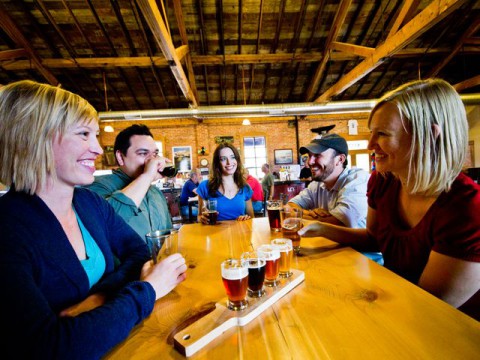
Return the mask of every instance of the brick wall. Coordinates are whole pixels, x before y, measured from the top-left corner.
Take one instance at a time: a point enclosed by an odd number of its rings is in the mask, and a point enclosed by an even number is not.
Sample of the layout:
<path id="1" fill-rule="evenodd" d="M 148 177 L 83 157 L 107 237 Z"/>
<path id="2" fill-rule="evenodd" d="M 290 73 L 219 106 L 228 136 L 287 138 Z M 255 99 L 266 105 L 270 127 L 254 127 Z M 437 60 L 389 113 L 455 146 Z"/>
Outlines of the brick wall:
<path id="1" fill-rule="evenodd" d="M 367 125 L 368 112 L 351 114 L 326 115 L 322 116 L 309 116 L 305 118 L 298 118 L 295 125 L 295 118 L 274 118 L 250 119 L 252 126 L 242 126 L 242 119 L 206 119 L 200 122 L 196 120 L 171 120 L 143 121 L 151 130 L 155 139 L 163 142 L 165 156 L 172 158 L 172 146 L 192 146 L 192 163 L 194 167 L 199 167 L 199 160 L 204 157 L 211 163 L 211 157 L 216 147 L 215 136 L 234 136 L 234 145 L 241 149 L 243 145 L 242 140 L 244 136 L 266 136 L 268 162 L 273 165 L 274 161 L 273 155 L 275 149 L 292 149 L 294 154 L 294 163 L 298 163 L 298 148 L 309 142 L 316 134 L 312 133 L 309 129 L 335 124 L 335 128 L 329 132 L 339 134 L 350 140 L 368 139 L 369 133 Z M 107 133 L 103 132 L 104 123 L 101 127 L 100 141 L 103 147 L 108 146 L 113 146 L 114 140 L 117 133 L 135 122 L 129 121 L 110 123 L 115 129 L 115 133 Z M 348 123 L 349 119 L 357 119 L 359 136 L 348 136 Z M 198 151 L 203 146 L 208 151 L 206 156 L 199 155 Z M 97 168 L 107 168 L 99 158 Z M 297 127 L 298 129 L 298 143 L 297 140 Z"/>

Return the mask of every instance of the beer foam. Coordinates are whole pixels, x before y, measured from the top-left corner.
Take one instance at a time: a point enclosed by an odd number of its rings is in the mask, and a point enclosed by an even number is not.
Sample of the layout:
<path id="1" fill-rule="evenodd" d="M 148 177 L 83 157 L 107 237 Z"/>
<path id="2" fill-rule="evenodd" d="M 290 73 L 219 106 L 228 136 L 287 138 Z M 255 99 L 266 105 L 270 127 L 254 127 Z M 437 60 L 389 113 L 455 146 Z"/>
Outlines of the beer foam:
<path id="1" fill-rule="evenodd" d="M 282 226 L 284 228 L 287 230 L 300 230 L 302 222 L 302 219 L 300 218 L 288 218 L 283 221 Z"/>
<path id="2" fill-rule="evenodd" d="M 222 271 L 222 277 L 227 280 L 237 280 L 242 279 L 247 276 L 248 276 L 248 268 L 246 267 L 236 267 L 234 268 L 223 268 Z"/>

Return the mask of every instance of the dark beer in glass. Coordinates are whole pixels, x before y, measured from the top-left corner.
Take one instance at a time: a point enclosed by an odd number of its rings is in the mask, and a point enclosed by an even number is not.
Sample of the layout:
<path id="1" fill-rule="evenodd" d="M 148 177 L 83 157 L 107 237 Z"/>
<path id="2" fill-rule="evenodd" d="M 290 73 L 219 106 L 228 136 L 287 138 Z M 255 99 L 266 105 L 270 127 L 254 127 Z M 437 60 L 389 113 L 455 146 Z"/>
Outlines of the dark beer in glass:
<path id="1" fill-rule="evenodd" d="M 243 262 L 248 268 L 248 295 L 251 297 L 259 297 L 263 296 L 265 292 L 263 288 L 264 281 L 265 277 L 266 261 L 264 257 L 258 255 L 258 253 L 254 251 L 255 252 L 246 252 L 242 254 L 241 258 Z"/>
<path id="2" fill-rule="evenodd" d="M 267 212 L 269 220 L 270 229 L 274 231 L 280 231 L 281 229 L 280 212 L 281 207 L 282 209 L 282 205 L 280 201 L 276 200 L 270 200 L 272 201 L 267 201 Z"/>

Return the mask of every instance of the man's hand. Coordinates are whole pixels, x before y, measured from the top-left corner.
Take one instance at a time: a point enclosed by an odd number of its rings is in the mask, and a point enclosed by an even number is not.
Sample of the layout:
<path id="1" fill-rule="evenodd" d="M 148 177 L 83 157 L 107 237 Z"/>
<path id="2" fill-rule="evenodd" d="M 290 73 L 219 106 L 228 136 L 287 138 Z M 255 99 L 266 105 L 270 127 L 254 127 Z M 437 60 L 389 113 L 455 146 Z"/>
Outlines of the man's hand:
<path id="1" fill-rule="evenodd" d="M 331 214 L 327 211 L 323 209 L 319 208 L 311 210 L 303 210 L 303 218 L 309 220 L 320 220 L 323 218 L 325 218 L 331 216 Z"/>

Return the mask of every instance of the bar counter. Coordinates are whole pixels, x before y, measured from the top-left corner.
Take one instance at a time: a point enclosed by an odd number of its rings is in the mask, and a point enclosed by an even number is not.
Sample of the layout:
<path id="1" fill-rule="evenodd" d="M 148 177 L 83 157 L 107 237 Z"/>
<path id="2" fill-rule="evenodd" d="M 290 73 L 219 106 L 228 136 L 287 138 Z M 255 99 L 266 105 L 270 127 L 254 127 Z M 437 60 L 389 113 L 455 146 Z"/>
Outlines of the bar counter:
<path id="1" fill-rule="evenodd" d="M 305 281 L 299 285 L 245 326 L 229 329 L 193 355 L 190 359 L 402 359 L 478 359 L 480 354 L 480 323 L 348 247 L 342 247 L 324 238 L 302 238 L 300 256 L 294 256 L 292 267 L 305 272 Z M 173 346 L 173 336 L 213 308 L 215 302 L 223 301 L 226 297 L 221 277 L 220 264 L 225 258 L 234 257 L 282 235 L 270 232 L 267 218 L 258 218 L 242 222 L 228 221 L 212 226 L 197 224 L 184 225 L 180 231 L 179 249 L 185 256 L 189 267 L 187 279 L 169 294 L 156 302 L 153 313 L 141 324 L 135 328 L 127 339 L 108 354 L 106 359 L 185 359 Z"/>

